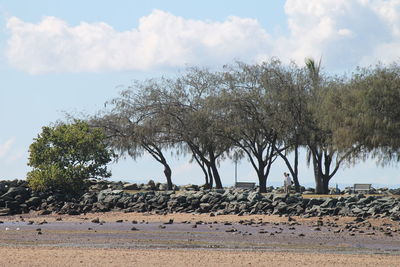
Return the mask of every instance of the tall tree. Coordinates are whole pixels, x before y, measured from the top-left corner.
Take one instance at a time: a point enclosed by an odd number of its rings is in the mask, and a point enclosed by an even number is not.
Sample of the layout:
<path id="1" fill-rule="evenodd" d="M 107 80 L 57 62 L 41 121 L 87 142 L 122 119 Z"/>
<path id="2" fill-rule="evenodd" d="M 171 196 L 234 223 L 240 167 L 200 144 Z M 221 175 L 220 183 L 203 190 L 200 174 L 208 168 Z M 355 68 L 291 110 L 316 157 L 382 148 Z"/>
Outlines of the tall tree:
<path id="1" fill-rule="evenodd" d="M 307 104 L 307 113 L 305 119 L 305 132 L 306 146 L 308 151 L 307 156 L 307 163 L 312 162 L 317 194 L 324 194 L 329 193 L 329 182 L 339 169 L 344 162 L 357 158 L 357 154 L 359 154 L 361 149 L 359 145 L 349 146 L 343 149 L 338 149 L 333 140 L 333 131 L 332 124 L 329 123 L 329 118 L 332 110 L 337 110 L 342 107 L 336 103 L 334 107 L 329 107 L 328 103 L 329 95 L 336 95 L 346 83 L 345 77 L 327 77 L 321 74 L 320 64 L 311 59 L 306 59 L 306 66 L 309 72 L 309 76 L 311 80 L 311 86 L 309 92 Z"/>
<path id="2" fill-rule="evenodd" d="M 352 75 L 351 81 L 348 84 L 338 95 L 332 97 L 331 103 L 341 103 L 342 108 L 331 114 L 330 122 L 334 125 L 334 140 L 339 148 L 343 148 L 356 145 L 362 147 L 363 154 L 363 160 L 369 155 L 377 158 L 380 163 L 384 165 L 394 161 L 396 162 L 400 160 L 400 107 L 398 104 L 400 101 L 400 67 L 396 64 L 382 65 L 360 69 Z"/>
<path id="3" fill-rule="evenodd" d="M 307 92 L 310 85 L 308 75 L 305 70 L 292 63 L 288 65 L 283 65 L 280 61 L 276 60 L 273 68 L 270 67 L 265 70 L 268 74 L 264 80 L 265 85 L 270 89 L 270 96 L 273 100 L 275 109 L 274 118 L 274 127 L 278 133 L 279 143 L 286 149 L 276 148 L 277 153 L 284 161 L 292 175 L 296 191 L 300 193 L 300 187 L 298 167 L 299 161 L 299 148 L 305 144 L 304 135 L 304 119 L 306 111 L 307 99 Z M 293 155 L 293 161 L 290 160 L 290 155 Z"/>
<path id="4" fill-rule="evenodd" d="M 274 68 L 274 61 L 268 65 L 248 65 L 240 62 L 236 67 L 229 68 L 224 75 L 226 84 L 226 90 L 218 101 L 220 106 L 220 118 L 217 120 L 225 127 L 221 133 L 222 136 L 231 140 L 234 145 L 242 150 L 255 170 L 259 181 L 259 192 L 266 192 L 266 183 L 272 164 L 277 157 L 278 151 L 283 151 L 274 120 L 276 114 L 275 103 L 270 94 L 269 86 L 273 85 L 265 82 L 266 79 L 272 78 L 268 72 L 268 68 Z"/>
<path id="5" fill-rule="evenodd" d="M 166 178 L 168 190 L 172 190 L 173 186 L 172 179 L 172 171 L 165 155 L 165 151 L 171 148 L 176 144 L 169 133 L 169 124 L 157 109 L 157 99 L 160 99 L 159 83 L 154 80 L 149 80 L 142 83 L 137 82 L 130 90 L 123 91 L 119 97 L 112 100 L 106 104 L 112 107 L 100 115 L 91 118 L 92 124 L 105 130 L 110 146 L 118 152 L 120 157 L 127 155 L 135 159 L 143 155 L 144 151 L 148 153 L 158 162 L 164 166 L 164 174 Z"/>
<path id="6" fill-rule="evenodd" d="M 192 155 L 203 171 L 206 178 L 206 185 L 211 186 L 215 181 L 216 188 L 222 188 L 221 178 L 218 169 L 218 163 L 229 149 L 232 144 L 228 140 L 221 138 L 216 134 L 215 111 L 212 100 L 219 95 L 221 80 L 218 73 L 213 73 L 205 69 L 193 68 L 189 68 L 186 72 L 175 81 L 172 87 L 170 98 L 166 101 L 166 105 L 163 112 L 169 116 L 171 132 L 180 143 L 181 151 L 185 152 L 191 151 Z"/>

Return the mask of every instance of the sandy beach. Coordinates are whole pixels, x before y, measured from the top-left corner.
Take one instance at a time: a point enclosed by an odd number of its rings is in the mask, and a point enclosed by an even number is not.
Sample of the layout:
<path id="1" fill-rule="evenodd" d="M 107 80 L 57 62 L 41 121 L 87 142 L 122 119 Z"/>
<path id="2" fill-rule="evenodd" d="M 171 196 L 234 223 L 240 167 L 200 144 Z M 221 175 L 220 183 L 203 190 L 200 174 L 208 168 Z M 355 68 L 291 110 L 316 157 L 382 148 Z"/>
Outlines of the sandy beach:
<path id="1" fill-rule="evenodd" d="M 208 214 L 175 214 L 161 215 L 138 213 L 107 212 L 74 216 L 62 215 L 51 215 L 41 216 L 34 213 L 2 217 L 0 227 L 0 266 L 172 266 L 288 266 L 294 263 L 309 266 L 397 266 L 400 259 L 400 223 L 387 219 L 377 218 L 359 222 L 351 217 L 340 217 L 308 218 L 255 215 L 247 216 L 226 215 L 212 216 Z M 389 236 L 387 228 L 391 231 Z"/>
<path id="2" fill-rule="evenodd" d="M 133 249 L 85 249 L 63 248 L 8 248 L 0 247 L 0 266 L 78 266 L 194 266 L 306 266 L 399 266 L 400 256 L 380 255 L 360 255 L 305 253 L 277 252 L 233 251 L 205 250 L 187 250 Z"/>

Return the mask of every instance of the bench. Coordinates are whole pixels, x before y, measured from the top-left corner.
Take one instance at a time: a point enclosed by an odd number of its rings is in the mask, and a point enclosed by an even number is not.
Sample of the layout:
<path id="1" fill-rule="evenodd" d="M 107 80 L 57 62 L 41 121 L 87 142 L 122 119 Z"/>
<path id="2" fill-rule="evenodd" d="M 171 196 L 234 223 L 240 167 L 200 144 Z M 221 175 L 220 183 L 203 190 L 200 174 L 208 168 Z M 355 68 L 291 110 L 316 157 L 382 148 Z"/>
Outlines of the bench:
<path id="1" fill-rule="evenodd" d="M 368 193 L 371 189 L 371 184 L 354 184 L 353 188 L 353 192 L 355 193 L 357 192 L 361 192 Z"/>
<path id="2" fill-rule="evenodd" d="M 257 183 L 251 182 L 236 182 L 235 185 L 236 188 L 251 189 L 255 188 L 255 184 Z"/>

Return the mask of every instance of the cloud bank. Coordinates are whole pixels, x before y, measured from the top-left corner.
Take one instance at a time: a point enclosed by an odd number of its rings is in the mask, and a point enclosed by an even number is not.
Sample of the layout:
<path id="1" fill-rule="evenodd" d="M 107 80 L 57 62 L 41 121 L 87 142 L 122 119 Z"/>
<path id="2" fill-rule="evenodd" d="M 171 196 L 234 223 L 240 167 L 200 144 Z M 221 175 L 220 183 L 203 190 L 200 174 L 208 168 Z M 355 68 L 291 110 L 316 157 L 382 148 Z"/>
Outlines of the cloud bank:
<path id="1" fill-rule="evenodd" d="M 6 157 L 9 153 L 10 152 L 12 147 L 15 142 L 16 138 L 14 137 L 9 138 L 9 139 L 2 143 L 0 143 L 0 159 L 2 159 Z"/>
<path id="2" fill-rule="evenodd" d="M 287 35 L 272 37 L 257 20 L 232 16 L 221 22 L 213 21 L 190 20 L 156 9 L 148 15 L 140 18 L 138 27 L 128 31 L 118 32 L 106 23 L 92 23 L 82 22 L 78 25 L 71 26 L 61 19 L 53 17 L 45 17 L 38 23 L 27 23 L 15 17 L 8 18 L 7 27 L 10 34 L 6 51 L 6 55 L 11 65 L 20 70 L 34 74 L 53 72 L 87 72 L 160 69 L 190 65 L 221 65 L 237 60 L 256 62 L 272 57 L 277 57 L 287 61 L 292 59 L 302 65 L 305 57 L 323 58 L 324 65 L 336 69 L 340 69 L 373 63 L 377 61 L 388 62 L 396 60 L 400 57 L 400 0 L 286 0 L 285 9 L 289 30 Z"/>

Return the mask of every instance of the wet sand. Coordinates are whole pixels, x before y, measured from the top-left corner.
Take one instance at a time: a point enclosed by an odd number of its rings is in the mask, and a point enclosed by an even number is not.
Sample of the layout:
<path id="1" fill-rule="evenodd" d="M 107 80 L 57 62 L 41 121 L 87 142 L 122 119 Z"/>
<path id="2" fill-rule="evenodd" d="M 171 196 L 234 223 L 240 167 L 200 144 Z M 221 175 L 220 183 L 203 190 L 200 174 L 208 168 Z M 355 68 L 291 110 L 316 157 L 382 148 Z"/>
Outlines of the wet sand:
<path id="1" fill-rule="evenodd" d="M 229 266 L 241 266 L 245 265 L 260 266 L 282 266 L 293 265 L 293 261 L 308 266 L 372 266 L 378 264 L 384 266 L 395 266 L 400 264 L 400 224 L 387 219 L 372 219 L 357 223 L 354 218 L 345 217 L 305 218 L 254 215 L 250 216 L 222 215 L 218 216 L 186 214 L 174 214 L 162 215 L 131 213 L 110 212 L 72 216 L 26 214 L 21 216 L 9 216 L 1 218 L 0 231 L 0 266 L 161 266 L 167 266 L 173 263 L 177 266 Z"/>

